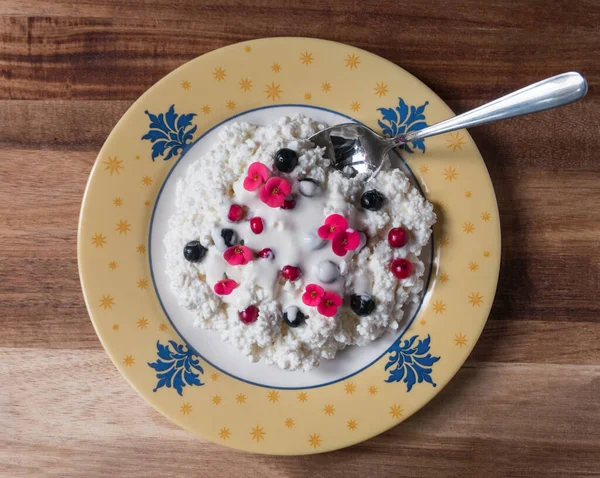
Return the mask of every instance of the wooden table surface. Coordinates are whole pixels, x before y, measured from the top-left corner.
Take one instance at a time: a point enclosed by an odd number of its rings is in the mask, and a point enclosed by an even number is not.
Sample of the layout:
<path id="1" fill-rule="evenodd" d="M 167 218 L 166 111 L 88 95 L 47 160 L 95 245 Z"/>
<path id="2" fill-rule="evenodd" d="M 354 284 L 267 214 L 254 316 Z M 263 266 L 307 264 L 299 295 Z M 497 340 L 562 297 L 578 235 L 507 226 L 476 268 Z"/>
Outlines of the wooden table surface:
<path id="1" fill-rule="evenodd" d="M 0 0 L 0 475 L 9 477 L 46 475 L 67 476 L 311 476 L 588 476 L 600 473 L 600 138 L 600 5 L 599 1 L 491 0 L 396 2 L 303 0 L 288 8 L 270 1 Z M 295 35 L 320 37 L 356 45 L 397 63 L 430 85 L 456 111 L 462 111 L 529 83 L 567 70 L 578 70 L 588 77 L 590 91 L 584 101 L 566 108 L 476 129 L 472 133 L 489 168 L 500 206 L 503 242 L 500 282 L 491 317 L 474 352 L 450 385 L 419 413 L 387 433 L 349 449 L 311 457 L 274 457 L 245 454 L 211 444 L 176 427 L 146 404 L 117 372 L 97 339 L 84 306 L 77 273 L 76 236 L 79 209 L 88 174 L 103 141 L 132 102 L 161 77 L 188 60 L 222 46 L 252 38 Z"/>

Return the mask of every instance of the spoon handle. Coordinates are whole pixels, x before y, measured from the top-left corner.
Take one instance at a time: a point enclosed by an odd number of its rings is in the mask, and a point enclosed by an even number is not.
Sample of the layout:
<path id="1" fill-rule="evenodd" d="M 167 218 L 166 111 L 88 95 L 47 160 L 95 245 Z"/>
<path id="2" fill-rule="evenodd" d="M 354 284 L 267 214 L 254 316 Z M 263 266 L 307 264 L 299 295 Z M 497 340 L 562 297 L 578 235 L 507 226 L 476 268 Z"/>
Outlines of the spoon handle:
<path id="1" fill-rule="evenodd" d="M 392 139 L 395 146 L 408 143 L 428 137 L 457 130 L 518 116 L 541 111 L 569 104 L 584 97 L 587 91 L 587 83 L 583 76 L 576 72 L 568 72 L 541 81 L 516 91 L 470 111 L 425 128 L 421 130 L 398 136 Z"/>

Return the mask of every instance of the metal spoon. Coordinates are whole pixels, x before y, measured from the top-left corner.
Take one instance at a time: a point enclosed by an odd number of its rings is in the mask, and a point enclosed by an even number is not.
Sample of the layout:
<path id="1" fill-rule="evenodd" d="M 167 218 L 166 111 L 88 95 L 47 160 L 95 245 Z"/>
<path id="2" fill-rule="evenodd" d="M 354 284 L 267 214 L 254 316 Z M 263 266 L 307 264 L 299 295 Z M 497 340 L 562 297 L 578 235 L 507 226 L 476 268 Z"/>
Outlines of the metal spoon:
<path id="1" fill-rule="evenodd" d="M 325 147 L 327 155 L 333 162 L 333 167 L 341 170 L 351 165 L 358 173 L 366 172 L 371 173 L 371 180 L 388 161 L 388 152 L 393 148 L 432 136 L 513 117 L 541 111 L 569 104 L 584 97 L 587 91 L 587 82 L 580 73 L 568 72 L 538 82 L 465 113 L 417 131 L 391 138 L 384 138 L 366 126 L 355 123 L 344 123 L 322 130 L 308 139 L 320 147 Z"/>

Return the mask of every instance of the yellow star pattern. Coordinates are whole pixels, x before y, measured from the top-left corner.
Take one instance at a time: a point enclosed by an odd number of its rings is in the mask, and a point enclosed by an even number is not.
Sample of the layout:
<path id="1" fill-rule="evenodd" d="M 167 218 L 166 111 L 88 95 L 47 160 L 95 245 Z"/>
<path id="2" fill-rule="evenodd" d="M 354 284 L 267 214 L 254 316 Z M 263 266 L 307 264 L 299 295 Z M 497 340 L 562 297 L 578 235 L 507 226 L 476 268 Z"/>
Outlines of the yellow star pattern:
<path id="1" fill-rule="evenodd" d="M 131 365 L 135 364 L 135 360 L 133 356 L 129 355 L 128 355 L 124 357 L 123 364 L 128 367 L 133 366 Z"/>
<path id="2" fill-rule="evenodd" d="M 481 218 L 484 222 L 488 222 L 491 218 L 491 216 L 489 212 L 484 212 L 481 214 Z"/>
<path id="3" fill-rule="evenodd" d="M 350 105 L 350 109 L 354 112 L 358 112 L 360 109 L 360 103 L 356 101 L 353 101 Z"/>
<path id="4" fill-rule="evenodd" d="M 139 253 L 145 253 L 145 251 L 146 249 L 144 244 L 138 244 L 140 245 L 136 246 L 136 251 Z"/>
<path id="5" fill-rule="evenodd" d="M 144 176 L 142 179 L 142 183 L 144 186 L 148 186 L 152 185 L 152 178 L 149 176 Z"/>
<path id="6" fill-rule="evenodd" d="M 325 404 L 324 410 L 323 408 L 325 414 L 329 416 L 333 415 L 335 412 L 335 407 L 331 404 L 327 404 L 326 406 Z"/>
<path id="7" fill-rule="evenodd" d="M 116 304 L 115 303 L 114 298 L 113 298 L 109 295 L 103 295 L 101 299 L 98 300 L 100 304 L 100 308 L 101 306 L 104 310 L 111 309 L 112 309 L 112 306 Z"/>
<path id="8" fill-rule="evenodd" d="M 242 404 L 246 402 L 246 397 L 244 394 L 240 393 L 237 395 L 236 396 L 236 401 L 238 404 Z"/>
<path id="9" fill-rule="evenodd" d="M 347 382 L 344 387 L 345 392 L 350 395 L 354 394 L 356 390 L 356 385 L 355 385 L 351 382 Z"/>
<path id="10" fill-rule="evenodd" d="M 251 46 L 250 45 L 246 45 L 244 48 L 244 50 L 246 53 L 250 53 L 252 50 Z"/>
<path id="11" fill-rule="evenodd" d="M 119 174 L 121 169 L 124 169 L 124 166 L 122 166 L 123 161 L 122 160 L 118 160 L 116 156 L 113 159 L 109 156 L 107 161 L 102 162 L 106 165 L 104 169 L 109 171 L 112 177 L 113 173 Z"/>
<path id="12" fill-rule="evenodd" d="M 136 160 L 140 160 L 142 158 L 138 155 L 136 155 L 135 158 Z"/>
<path id="13" fill-rule="evenodd" d="M 446 310 L 446 305 L 440 300 L 438 300 L 433 303 L 432 307 L 436 314 L 443 314 Z"/>
<path id="14" fill-rule="evenodd" d="M 214 395 L 212 398 L 212 403 L 217 406 L 221 404 L 222 403 L 222 399 L 221 396 L 217 395 Z"/>
<path id="15" fill-rule="evenodd" d="M 468 190 L 466 192 L 465 190 L 464 196 L 465 194 L 465 198 L 470 199 L 472 196 L 472 192 Z"/>
<path id="16" fill-rule="evenodd" d="M 447 236 L 441 236 L 440 241 L 440 246 L 444 247 L 449 245 L 449 240 Z"/>
<path id="17" fill-rule="evenodd" d="M 244 78 L 240 80 L 240 89 L 245 92 L 246 92 L 251 90 L 253 85 L 251 80 L 248 78 Z"/>
<path id="18" fill-rule="evenodd" d="M 331 84 L 327 81 L 326 81 L 321 84 L 321 88 L 323 92 L 327 93 L 331 91 Z"/>
<path id="19" fill-rule="evenodd" d="M 252 440 L 257 440 L 255 441 L 259 442 L 262 440 L 264 440 L 264 436 L 266 433 L 263 428 L 258 425 L 255 427 L 253 427 L 251 432 Z"/>
<path id="20" fill-rule="evenodd" d="M 148 207 L 149 205 L 150 207 L 151 202 L 149 200 L 145 200 L 144 203 L 144 205 Z"/>
<path id="21" fill-rule="evenodd" d="M 452 148 L 453 152 L 457 150 L 462 151 L 462 145 L 464 145 L 465 144 L 464 137 L 460 135 L 460 132 L 456 132 L 455 134 L 449 133 L 450 137 L 450 138 L 446 140 L 449 144 L 448 143 L 447 148 Z"/>
<path id="22" fill-rule="evenodd" d="M 470 263 L 469 261 L 468 267 L 471 272 L 476 272 L 479 268 L 478 264 L 476 262 L 472 261 Z"/>
<path id="23" fill-rule="evenodd" d="M 358 69 L 358 65 L 362 62 L 359 61 L 360 56 L 358 56 L 353 53 L 351 54 L 347 54 L 347 56 L 345 59 L 345 67 L 349 68 L 351 70 L 355 68 Z"/>
<path id="24" fill-rule="evenodd" d="M 113 199 L 113 204 L 115 207 L 119 207 L 122 206 L 123 202 L 122 198 L 118 197 L 117 197 Z"/>
<path id="25" fill-rule="evenodd" d="M 148 280 L 146 279 L 139 279 L 137 282 L 137 287 L 140 289 L 144 290 L 148 288 Z"/>
<path id="26" fill-rule="evenodd" d="M 281 70 L 281 66 L 278 62 L 274 62 L 271 67 L 271 70 L 275 73 L 279 73 Z"/>
<path id="27" fill-rule="evenodd" d="M 291 418 L 286 418 L 284 422 L 284 426 L 289 429 L 289 428 L 293 428 L 294 424 L 294 420 Z"/>
<path id="28" fill-rule="evenodd" d="M 236 105 L 235 101 L 231 100 L 230 100 L 226 102 L 226 108 L 232 111 L 235 110 L 236 106 Z"/>
<path id="29" fill-rule="evenodd" d="M 380 98 L 387 95 L 388 91 L 388 87 L 382 80 L 380 83 L 376 83 L 376 87 L 374 88 L 375 94 L 376 95 Z"/>
<path id="30" fill-rule="evenodd" d="M 90 239 L 92 240 L 92 244 L 96 246 L 96 248 L 101 247 L 107 242 L 105 235 L 104 237 L 101 233 L 97 233 Z"/>
<path id="31" fill-rule="evenodd" d="M 419 172 L 423 175 L 425 175 L 429 172 L 429 168 L 426 164 L 422 164 L 419 168 Z"/>
<path id="32" fill-rule="evenodd" d="M 307 67 L 313 63 L 314 59 L 313 55 L 307 51 L 306 51 L 300 55 L 300 60 L 301 64 L 306 65 Z"/>
<path id="33" fill-rule="evenodd" d="M 192 405 L 188 402 L 184 402 L 180 407 L 180 412 L 184 415 L 189 415 L 192 411 Z"/>
<path id="34" fill-rule="evenodd" d="M 119 324 L 113 324 L 112 329 L 114 331 L 118 331 L 120 328 Z"/>
<path id="35" fill-rule="evenodd" d="M 225 427 L 224 427 L 219 430 L 219 437 L 224 440 L 226 440 L 231 437 L 231 433 L 229 429 Z"/>
<path id="36" fill-rule="evenodd" d="M 390 409 L 389 414 L 395 419 L 397 419 L 401 417 L 404 411 L 400 405 L 394 404 Z"/>
<path id="37" fill-rule="evenodd" d="M 203 104 L 201 108 L 201 111 L 202 113 L 207 115 L 211 113 L 211 107 L 207 104 Z"/>
<path id="38" fill-rule="evenodd" d="M 210 375 L 210 379 L 213 381 L 217 381 L 220 377 L 218 373 L 216 372 L 212 372 Z"/>
<path id="39" fill-rule="evenodd" d="M 483 256 L 486 258 L 489 258 L 491 256 L 491 252 L 487 250 L 483 252 Z"/>
<path id="40" fill-rule="evenodd" d="M 371 395 L 376 395 L 378 390 L 376 386 L 372 385 L 368 387 L 368 393 Z"/>
<path id="41" fill-rule="evenodd" d="M 159 324 L 159 329 L 162 333 L 163 332 L 167 331 L 168 327 L 166 323 L 165 322 L 161 322 L 163 323 Z"/>
<path id="42" fill-rule="evenodd" d="M 191 87 L 191 83 L 187 80 L 183 80 L 181 83 L 181 86 L 184 91 L 188 91 Z"/>
<path id="43" fill-rule="evenodd" d="M 273 82 L 272 81 L 271 85 L 265 84 L 266 89 L 264 91 L 265 94 L 267 99 L 271 99 L 273 102 L 278 99 L 280 99 L 280 97 L 283 92 L 280 88 L 280 85 Z"/>
<path id="44" fill-rule="evenodd" d="M 213 78 L 218 81 L 224 81 L 227 75 L 226 70 L 221 67 L 217 67 L 213 72 Z"/>
<path id="45" fill-rule="evenodd" d="M 455 168 L 449 167 L 444 169 L 444 178 L 450 182 L 451 182 L 456 179 L 458 174 Z"/>
<path id="46" fill-rule="evenodd" d="M 352 419 L 351 419 L 347 421 L 347 426 L 350 431 L 352 431 L 356 430 L 357 426 L 358 426 L 356 421 Z"/>
<path id="47" fill-rule="evenodd" d="M 448 274 L 444 272 L 440 274 L 440 280 L 443 284 L 444 283 L 448 282 L 449 278 Z"/>
<path id="48" fill-rule="evenodd" d="M 279 402 L 279 392 L 275 390 L 271 390 L 268 394 L 267 396 L 268 400 L 270 403 L 274 403 Z"/>
<path id="49" fill-rule="evenodd" d="M 120 220 L 116 225 L 116 226 L 115 230 L 119 232 L 119 234 L 126 234 L 131 231 L 131 226 L 128 222 L 127 220 Z"/>
<path id="50" fill-rule="evenodd" d="M 458 333 L 460 334 L 455 335 L 454 341 L 456 346 L 462 347 L 467 345 L 467 336 L 462 334 L 463 333 Z"/>
<path id="51" fill-rule="evenodd" d="M 421 319 L 420 321 L 420 325 L 422 326 L 426 325 L 426 321 L 425 319 Z"/>
<path id="52" fill-rule="evenodd" d="M 305 101 L 309 101 L 312 100 L 312 94 L 310 92 L 306 92 L 304 95 L 304 99 Z"/>
<path id="53" fill-rule="evenodd" d="M 470 234 L 474 232 L 475 228 L 474 224 L 469 221 L 468 221 L 464 223 L 462 227 L 464 233 L 465 232 L 466 234 Z"/>
<path id="54" fill-rule="evenodd" d="M 303 403 L 307 401 L 308 399 L 308 394 L 305 392 L 300 392 L 297 394 L 297 398 L 299 402 Z"/>
<path id="55" fill-rule="evenodd" d="M 322 443 L 322 439 L 321 439 L 319 434 L 315 433 L 311 434 L 313 435 L 309 435 L 309 437 L 308 441 L 310 446 L 314 448 L 320 447 Z"/>
<path id="56" fill-rule="evenodd" d="M 483 301 L 483 296 L 481 296 L 478 292 L 474 292 L 469 295 L 469 301 L 468 301 L 474 308 L 475 306 L 479 307 Z"/>
<path id="57" fill-rule="evenodd" d="M 141 330 L 146 329 L 149 323 L 149 321 L 143 317 L 139 318 L 136 323 L 138 328 L 143 329 Z"/>

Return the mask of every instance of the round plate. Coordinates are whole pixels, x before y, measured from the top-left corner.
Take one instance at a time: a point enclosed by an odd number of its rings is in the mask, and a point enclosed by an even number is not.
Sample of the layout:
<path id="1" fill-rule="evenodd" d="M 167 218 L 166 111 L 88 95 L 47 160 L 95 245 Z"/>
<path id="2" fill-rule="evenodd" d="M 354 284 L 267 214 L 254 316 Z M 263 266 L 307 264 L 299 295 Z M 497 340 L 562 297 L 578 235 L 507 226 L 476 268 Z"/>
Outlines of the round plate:
<path id="1" fill-rule="evenodd" d="M 250 364 L 240 353 L 208 332 L 193 328 L 171 295 L 163 274 L 161 236 L 172 207 L 173 186 L 193 157 L 214 145 L 216 131 L 225 123 L 242 119 L 264 124 L 286 114 L 300 112 L 329 123 L 359 121 L 387 136 L 412 130 L 452 117 L 452 111 L 426 86 L 396 65 L 355 47 L 321 40 L 301 38 L 273 38 L 247 42 L 219 49 L 187 63 L 149 89 L 126 113 L 109 136 L 94 165 L 84 197 L 79 225 L 78 252 L 80 276 L 88 311 L 101 342 L 119 370 L 146 400 L 175 423 L 212 441 L 247 451 L 275 454 L 310 454 L 341 448 L 367 439 L 396 425 L 427 403 L 456 373 L 475 344 L 485 324 L 496 289 L 500 259 L 500 227 L 494 191 L 484 163 L 467 131 L 460 131 L 408 145 L 401 155 L 424 194 L 434 204 L 438 217 L 433 236 L 433 246 L 424 253 L 432 264 L 428 285 L 420 304 L 408 311 L 404 326 L 394 336 L 386 335 L 367 348 L 353 347 L 308 373 L 282 371 L 262 364 Z"/>

